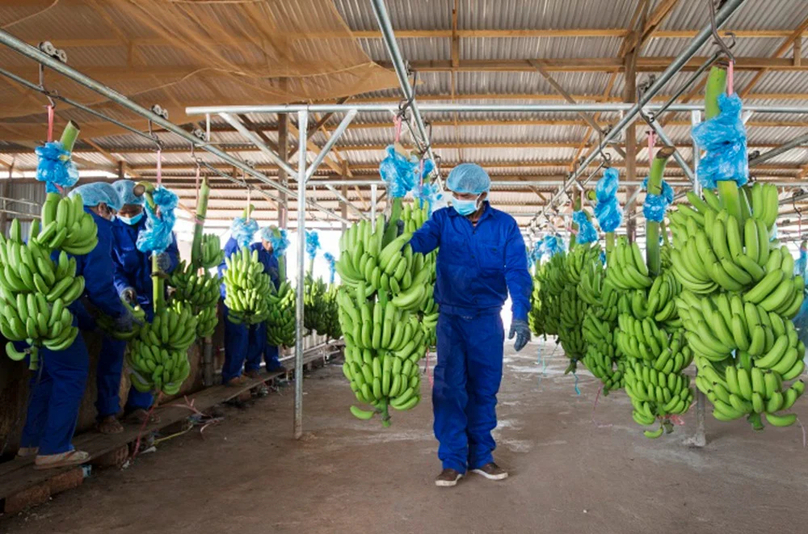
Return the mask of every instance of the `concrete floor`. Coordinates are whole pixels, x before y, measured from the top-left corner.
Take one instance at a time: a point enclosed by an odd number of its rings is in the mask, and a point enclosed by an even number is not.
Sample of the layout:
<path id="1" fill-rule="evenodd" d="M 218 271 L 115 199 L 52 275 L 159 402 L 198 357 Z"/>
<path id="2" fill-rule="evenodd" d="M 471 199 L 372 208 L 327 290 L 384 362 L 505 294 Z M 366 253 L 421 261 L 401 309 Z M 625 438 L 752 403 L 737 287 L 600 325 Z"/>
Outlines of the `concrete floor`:
<path id="1" fill-rule="evenodd" d="M 471 474 L 454 489 L 438 489 L 431 482 L 439 470 L 428 401 L 409 413 L 396 415 L 392 428 L 354 419 L 346 408 L 353 398 L 337 364 L 314 372 L 305 382 L 306 438 L 299 443 L 291 439 L 293 391 L 289 387 L 245 409 L 225 408 L 226 421 L 206 431 L 204 440 L 195 432 L 162 444 L 157 453 L 141 456 L 133 467 L 122 471 L 108 470 L 87 479 L 81 488 L 57 496 L 52 502 L 20 516 L 0 519 L 0 533 L 241 533 L 472 533 L 515 532 L 578 533 L 795 533 L 808 531 L 808 456 L 799 427 L 754 433 L 745 422 L 719 423 L 708 416 L 709 445 L 703 450 L 689 449 L 680 444 L 694 426 L 692 413 L 674 434 L 654 441 L 644 438 L 631 419 L 629 402 L 621 392 L 601 400 L 592 412 L 598 385 L 594 378 L 583 373 L 580 380 L 581 396 L 575 394 L 572 377 L 562 375 L 566 363 L 559 349 L 551 359 L 540 385 L 536 342 L 515 356 L 511 345 L 506 347 L 506 372 L 500 397 L 497 459 L 513 473 L 506 482 L 492 482 Z M 805 401 L 799 403 L 797 412 L 808 421 Z"/>

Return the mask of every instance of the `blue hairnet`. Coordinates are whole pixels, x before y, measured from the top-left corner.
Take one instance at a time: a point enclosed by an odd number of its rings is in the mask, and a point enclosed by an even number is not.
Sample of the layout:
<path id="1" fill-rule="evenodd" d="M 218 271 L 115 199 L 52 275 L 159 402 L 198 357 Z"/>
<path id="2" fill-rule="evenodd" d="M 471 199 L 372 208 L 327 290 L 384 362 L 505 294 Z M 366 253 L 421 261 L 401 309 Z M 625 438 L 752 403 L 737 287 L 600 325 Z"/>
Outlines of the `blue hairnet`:
<path id="1" fill-rule="evenodd" d="M 674 194 L 672 188 L 663 180 L 661 184 L 662 191 L 660 195 L 650 193 L 646 193 L 646 197 L 643 206 L 643 213 L 647 220 L 655 222 L 662 222 L 668 207 L 673 202 Z M 647 192 L 648 177 L 643 182 L 642 186 Z"/>
<path id="2" fill-rule="evenodd" d="M 596 230 L 584 211 L 580 210 L 574 212 L 572 218 L 574 223 L 578 223 L 578 232 L 576 238 L 576 242 L 579 244 L 585 244 L 597 241 L 598 237 Z"/>
<path id="3" fill-rule="evenodd" d="M 104 203 L 111 208 L 117 211 L 120 210 L 123 204 L 118 193 L 113 186 L 105 182 L 96 182 L 78 186 L 70 192 L 68 196 L 82 195 L 83 205 L 89 207 Z"/>
<path id="4" fill-rule="evenodd" d="M 596 183 L 596 193 L 597 203 L 594 209 L 594 214 L 601 228 L 605 232 L 614 232 L 620 225 L 622 221 L 622 211 L 616 196 L 619 185 L 619 175 L 617 169 L 609 168 L 605 170 L 603 177 Z"/>
<path id="5" fill-rule="evenodd" d="M 66 188 L 74 186 L 79 181 L 79 173 L 74 163 L 70 158 L 71 153 L 63 148 L 62 142 L 50 142 L 42 146 L 34 148 L 38 158 L 36 174 L 36 179 L 40 181 L 46 182 L 46 191 L 49 193 L 60 193 L 56 185 Z"/>
<path id="6" fill-rule="evenodd" d="M 144 230 L 140 232 L 136 243 L 138 250 L 145 253 L 152 252 L 156 254 L 163 253 L 171 244 L 173 240 L 173 231 L 176 220 L 175 210 L 178 204 L 178 198 L 176 194 L 163 187 L 158 187 L 152 193 L 152 199 L 155 205 L 154 209 L 148 203 L 144 203 L 147 218 Z M 157 207 L 161 212 L 158 218 L 156 211 Z"/>
<path id="7" fill-rule="evenodd" d="M 136 185 L 134 181 L 126 179 L 115 181 L 112 185 L 119 194 L 124 205 L 128 204 L 135 205 L 144 205 L 144 196 L 136 196 L 133 191 Z"/>
<path id="8" fill-rule="evenodd" d="M 408 159 L 396 151 L 394 146 L 391 145 L 386 148 L 387 155 L 380 164 L 379 171 L 382 178 L 388 185 L 388 197 L 393 198 L 403 198 L 415 185 L 418 181 L 420 175 L 419 162 L 417 159 Z"/>
<path id="9" fill-rule="evenodd" d="M 489 176 L 485 170 L 477 164 L 468 163 L 464 163 L 453 168 L 448 177 L 447 182 L 448 189 L 454 192 L 460 193 L 479 194 L 489 191 L 491 182 Z"/>
<path id="10" fill-rule="evenodd" d="M 241 248 L 249 246 L 253 239 L 254 234 L 258 231 L 258 223 L 252 218 L 246 220 L 241 217 L 236 217 L 231 224 L 231 235 L 236 241 Z"/>
<path id="11" fill-rule="evenodd" d="M 325 260 L 328 262 L 330 279 L 329 283 L 333 285 L 335 278 L 335 266 L 336 260 L 332 254 L 327 251 L 324 255 Z"/>
<path id="12" fill-rule="evenodd" d="M 284 256 L 287 249 L 289 245 L 289 241 L 286 230 L 282 229 L 279 231 L 280 235 L 278 236 L 274 235 L 274 233 L 271 235 L 269 240 L 272 245 L 273 249 L 273 256 L 277 258 Z"/>
<path id="13" fill-rule="evenodd" d="M 271 242 L 271 239 L 276 228 L 272 226 L 268 226 L 260 229 L 259 236 L 262 241 Z"/>
<path id="14" fill-rule="evenodd" d="M 320 247 L 319 236 L 318 232 L 314 231 L 306 231 L 305 239 L 306 241 L 306 253 L 309 258 L 313 260 L 316 256 L 316 254 Z"/>
<path id="15" fill-rule="evenodd" d="M 722 93 L 717 100 L 721 111 L 718 115 L 693 127 L 692 136 L 698 147 L 706 151 L 699 163 L 697 173 L 700 182 L 704 188 L 714 189 L 718 181 L 734 180 L 740 187 L 747 183 L 749 174 L 746 131 L 741 116 L 742 103 L 739 96 L 735 94 L 728 96 Z"/>

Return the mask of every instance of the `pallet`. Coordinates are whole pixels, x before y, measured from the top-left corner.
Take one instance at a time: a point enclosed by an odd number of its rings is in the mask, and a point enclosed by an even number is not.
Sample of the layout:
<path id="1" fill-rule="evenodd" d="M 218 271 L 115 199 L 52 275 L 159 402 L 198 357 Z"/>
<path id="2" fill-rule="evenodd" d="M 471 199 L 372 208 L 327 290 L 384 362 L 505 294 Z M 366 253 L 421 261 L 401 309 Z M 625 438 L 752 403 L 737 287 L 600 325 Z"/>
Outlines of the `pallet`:
<path id="1" fill-rule="evenodd" d="M 33 469 L 33 458 L 16 458 L 0 465 L 0 512 L 13 513 L 46 502 L 52 495 L 81 484 L 83 469 L 77 466 L 39 471 Z M 90 454 L 90 464 L 106 464 L 109 456 L 120 452 L 141 435 L 140 427 L 128 425 L 121 434 L 102 434 L 90 431 L 76 436 L 73 441 L 74 447 Z M 212 386 L 187 397 L 197 410 L 204 411 L 216 405 L 234 399 L 256 387 L 281 377 L 289 377 L 294 371 L 268 373 L 262 370 L 258 378 L 248 379 L 239 387 Z M 191 414 L 182 399 L 176 399 L 155 409 L 155 413 L 160 416 L 160 422 L 147 425 L 142 433 L 146 437 L 152 432 L 160 430 L 185 420 Z M 325 363 L 335 347 L 331 345 L 323 345 L 311 349 L 304 354 L 304 363 L 309 367 L 315 362 Z"/>

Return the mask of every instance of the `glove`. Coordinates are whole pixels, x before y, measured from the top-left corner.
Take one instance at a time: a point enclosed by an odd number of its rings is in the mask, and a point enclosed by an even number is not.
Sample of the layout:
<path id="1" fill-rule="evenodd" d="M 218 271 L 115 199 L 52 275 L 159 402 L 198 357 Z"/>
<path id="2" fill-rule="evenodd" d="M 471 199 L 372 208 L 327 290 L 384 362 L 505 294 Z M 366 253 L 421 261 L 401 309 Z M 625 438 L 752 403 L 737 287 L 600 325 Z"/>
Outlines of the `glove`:
<path id="1" fill-rule="evenodd" d="M 396 234 L 397 237 L 403 234 L 405 228 L 405 224 L 403 220 L 398 220 L 397 222 L 396 220 L 396 225 L 397 229 Z"/>
<path id="2" fill-rule="evenodd" d="M 171 259 L 168 253 L 164 252 L 157 255 L 157 266 L 159 270 L 166 273 L 171 266 Z"/>
<path id="3" fill-rule="evenodd" d="M 120 298 L 131 305 L 135 305 L 137 296 L 135 291 L 133 287 L 128 287 L 122 290 L 120 294 Z"/>
<path id="4" fill-rule="evenodd" d="M 519 319 L 516 319 L 512 321 L 508 339 L 512 339 L 516 336 L 514 347 L 517 352 L 521 350 L 531 339 L 531 333 L 527 321 Z"/>
<path id="5" fill-rule="evenodd" d="M 128 309 L 124 314 L 115 319 L 114 326 L 115 324 L 115 330 L 119 332 L 131 332 L 133 328 L 134 316 Z"/>

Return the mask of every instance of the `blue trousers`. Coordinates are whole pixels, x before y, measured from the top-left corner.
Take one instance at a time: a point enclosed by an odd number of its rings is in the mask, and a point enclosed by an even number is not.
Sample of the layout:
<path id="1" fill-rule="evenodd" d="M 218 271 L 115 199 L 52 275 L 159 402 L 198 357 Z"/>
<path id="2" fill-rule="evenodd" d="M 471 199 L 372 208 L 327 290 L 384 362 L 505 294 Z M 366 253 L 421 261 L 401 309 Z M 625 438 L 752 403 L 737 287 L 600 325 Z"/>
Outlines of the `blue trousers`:
<path id="1" fill-rule="evenodd" d="M 498 313 L 487 312 L 483 315 L 465 316 L 440 313 L 437 325 L 437 364 L 434 371 L 433 402 L 434 422 L 434 433 L 439 442 L 438 456 L 445 468 L 452 468 L 463 474 L 467 469 L 475 469 L 493 461 L 492 453 L 496 445 L 491 433 L 497 424 L 496 411 L 496 398 L 502 377 L 504 333 L 502 322 Z"/>
<path id="2" fill-rule="evenodd" d="M 225 383 L 232 379 L 241 375 L 243 365 L 247 354 L 249 343 L 249 327 L 243 324 L 235 324 L 228 320 L 229 310 L 225 305 L 224 310 L 224 326 L 225 358 L 222 370 L 222 382 Z"/>
<path id="3" fill-rule="evenodd" d="M 108 336 L 104 336 L 97 366 L 97 394 L 96 407 L 99 420 L 109 416 L 116 415 L 120 409 L 120 389 L 126 345 L 126 341 L 117 340 Z M 148 392 L 140 392 L 133 387 L 130 388 L 125 408 L 126 413 L 140 409 L 147 410 L 152 406 L 154 399 L 152 394 Z M 150 306 L 145 309 L 147 321 L 153 321 L 153 310 Z"/>
<path id="4" fill-rule="evenodd" d="M 255 370 L 259 370 L 262 358 L 265 360 L 267 371 L 274 371 L 280 367 L 278 347 L 269 345 L 266 338 L 266 323 L 261 323 L 250 328 L 247 354 L 245 366 L 245 370 L 250 371 Z"/>
<path id="5" fill-rule="evenodd" d="M 71 442 L 76 428 L 77 420 L 89 370 L 89 354 L 80 332 L 71 346 L 61 351 L 54 351 L 44 348 L 39 349 L 39 369 L 30 380 L 31 391 L 26 420 L 21 439 L 21 447 L 39 447 L 39 454 L 44 455 L 64 453 L 73 449 Z"/>

